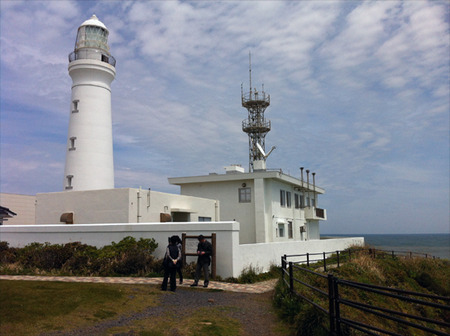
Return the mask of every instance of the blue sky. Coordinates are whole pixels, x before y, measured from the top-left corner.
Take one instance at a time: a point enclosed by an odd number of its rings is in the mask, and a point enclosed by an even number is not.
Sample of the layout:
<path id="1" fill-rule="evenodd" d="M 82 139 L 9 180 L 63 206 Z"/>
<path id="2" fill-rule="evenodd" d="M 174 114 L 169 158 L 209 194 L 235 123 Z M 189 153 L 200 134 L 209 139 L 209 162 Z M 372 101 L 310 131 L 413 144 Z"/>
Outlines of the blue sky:
<path id="1" fill-rule="evenodd" d="M 116 187 L 141 187 L 178 194 L 180 188 L 168 184 L 167 177 L 203 175 L 213 172 L 222 173 L 228 164 L 240 164 L 248 170 L 248 138 L 240 127 L 247 114 L 240 101 L 241 82 L 248 91 L 248 53 L 252 52 L 252 85 L 260 90 L 262 83 L 271 97 L 271 105 L 266 111 L 266 118 L 272 121 L 272 129 L 266 138 L 266 147 L 278 146 L 268 159 L 267 166 L 298 177 L 301 165 L 316 173 L 316 183 L 327 190 L 318 205 L 328 210 L 328 221 L 321 224 L 321 231 L 327 233 L 430 233 L 449 232 L 449 3 L 445 1 L 341 1 L 220 1 L 216 2 L 162 1 L 1 1 L 1 71 L 0 102 L 1 134 L 0 192 L 23 194 L 62 191 L 67 129 L 69 117 L 71 81 L 67 71 L 69 53 L 73 50 L 77 28 L 94 13 L 110 30 L 109 40 L 112 54 L 117 60 L 117 76 L 112 85 L 115 180 Z"/>

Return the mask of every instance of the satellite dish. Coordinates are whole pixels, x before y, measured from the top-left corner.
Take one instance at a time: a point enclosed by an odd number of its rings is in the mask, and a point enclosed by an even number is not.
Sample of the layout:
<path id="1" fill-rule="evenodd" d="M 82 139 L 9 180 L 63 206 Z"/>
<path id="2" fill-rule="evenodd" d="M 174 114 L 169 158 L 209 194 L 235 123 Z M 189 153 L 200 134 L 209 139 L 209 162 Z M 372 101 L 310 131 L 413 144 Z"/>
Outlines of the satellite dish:
<path id="1" fill-rule="evenodd" d="M 276 149 L 276 147 L 274 146 L 272 146 L 271 150 L 266 154 L 263 149 L 261 145 L 258 143 L 256 143 L 256 145 L 258 149 L 261 153 L 263 155 L 264 159 L 268 159 L 266 158 L 271 154 L 274 149 Z"/>

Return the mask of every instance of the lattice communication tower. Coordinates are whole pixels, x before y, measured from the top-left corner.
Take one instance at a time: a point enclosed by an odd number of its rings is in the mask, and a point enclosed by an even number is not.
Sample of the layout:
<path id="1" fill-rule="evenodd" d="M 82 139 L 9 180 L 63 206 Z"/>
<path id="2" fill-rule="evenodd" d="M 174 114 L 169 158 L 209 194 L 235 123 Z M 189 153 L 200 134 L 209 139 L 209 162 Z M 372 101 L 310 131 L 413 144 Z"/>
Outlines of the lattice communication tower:
<path id="1" fill-rule="evenodd" d="M 257 160 L 261 160 L 265 161 L 266 159 L 257 146 L 258 142 L 265 152 L 265 136 L 271 129 L 271 124 L 270 120 L 266 120 L 264 116 L 265 109 L 270 105 L 270 95 L 266 95 L 264 88 L 264 83 L 262 86 L 262 91 L 258 92 L 256 89 L 252 89 L 251 73 L 251 55 L 249 55 L 249 71 L 250 91 L 244 94 L 242 83 L 241 86 L 241 96 L 242 106 L 248 110 L 248 118 L 242 121 L 242 130 L 249 135 L 249 171 L 253 172 L 253 162 Z"/>

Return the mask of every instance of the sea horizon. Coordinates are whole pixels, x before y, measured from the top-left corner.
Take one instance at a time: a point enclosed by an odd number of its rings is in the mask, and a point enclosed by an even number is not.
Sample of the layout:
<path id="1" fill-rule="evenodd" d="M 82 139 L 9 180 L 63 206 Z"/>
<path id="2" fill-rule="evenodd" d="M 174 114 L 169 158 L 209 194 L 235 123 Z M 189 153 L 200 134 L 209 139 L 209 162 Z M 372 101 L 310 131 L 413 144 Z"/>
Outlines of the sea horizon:
<path id="1" fill-rule="evenodd" d="M 401 234 L 397 233 L 393 234 L 373 234 L 375 233 L 359 234 L 333 234 L 321 233 L 321 237 L 364 237 L 366 246 L 371 246 L 378 249 L 383 250 L 405 252 L 413 252 L 446 259 L 450 259 L 450 233 L 430 233 L 426 234 L 422 233 L 415 233 Z"/>

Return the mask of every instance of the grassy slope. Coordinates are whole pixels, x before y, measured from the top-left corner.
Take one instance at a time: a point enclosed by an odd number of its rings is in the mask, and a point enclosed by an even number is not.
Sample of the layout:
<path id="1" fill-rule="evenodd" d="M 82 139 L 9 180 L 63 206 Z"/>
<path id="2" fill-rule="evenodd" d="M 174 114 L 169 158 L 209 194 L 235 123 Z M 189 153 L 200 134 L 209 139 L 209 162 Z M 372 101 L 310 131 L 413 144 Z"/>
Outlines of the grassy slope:
<path id="1" fill-rule="evenodd" d="M 417 259 L 393 259 L 389 256 L 374 259 L 365 254 L 360 254 L 358 257 L 331 271 L 337 278 L 412 291 L 444 296 L 449 296 L 450 261 L 446 260 Z M 450 317 L 447 313 L 433 308 L 423 307 L 363 291 L 356 291 L 343 285 L 340 289 L 340 295 L 345 298 L 394 310 L 448 322 Z M 321 335 L 324 328 L 328 327 L 328 320 L 314 310 L 310 304 L 300 301 L 299 303 L 287 302 L 286 307 L 291 310 L 291 316 L 287 317 L 297 325 L 299 330 L 304 329 L 302 334 Z M 421 331 L 400 327 L 398 323 L 379 319 L 373 315 L 350 308 L 344 306 L 341 311 L 342 316 L 368 324 L 390 329 L 401 334 L 418 335 L 424 335 Z M 327 281 L 316 276 L 310 276 L 297 271 L 295 277 L 322 289 L 327 291 Z M 296 284 L 296 290 L 327 309 L 327 298 L 320 298 L 310 290 L 300 284 Z M 318 270 L 317 265 L 310 268 Z M 431 324 L 429 326 L 434 328 L 437 326 Z M 445 332 L 449 332 L 449 330 L 440 329 Z"/>

